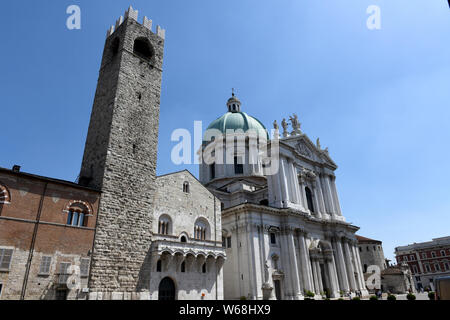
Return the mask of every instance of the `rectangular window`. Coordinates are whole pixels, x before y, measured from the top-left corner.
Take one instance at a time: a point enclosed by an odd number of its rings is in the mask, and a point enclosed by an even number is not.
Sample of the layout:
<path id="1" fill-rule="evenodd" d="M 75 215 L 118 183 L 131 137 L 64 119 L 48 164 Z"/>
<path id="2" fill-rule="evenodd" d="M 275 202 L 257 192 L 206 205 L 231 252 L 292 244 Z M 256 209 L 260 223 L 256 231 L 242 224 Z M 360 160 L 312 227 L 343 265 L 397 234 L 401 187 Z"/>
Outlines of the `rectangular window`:
<path id="1" fill-rule="evenodd" d="M 40 268 L 39 273 L 41 275 L 49 275 L 50 271 L 51 262 L 52 258 L 51 256 L 43 256 L 41 260 Z"/>
<path id="2" fill-rule="evenodd" d="M 227 248 L 231 248 L 231 237 L 230 235 L 227 239 Z"/>
<path id="3" fill-rule="evenodd" d="M 235 174 L 243 174 L 243 164 L 238 162 L 238 157 L 234 157 L 234 164 Z"/>
<path id="4" fill-rule="evenodd" d="M 362 248 L 360 247 L 359 246 L 359 251 L 362 252 Z"/>
<path id="5" fill-rule="evenodd" d="M 436 273 L 438 271 L 440 271 L 440 267 L 439 263 L 437 263 L 434 265 Z"/>
<path id="6" fill-rule="evenodd" d="M 447 262 L 443 264 L 445 265 L 444 266 L 446 271 L 450 270 L 450 266 L 448 262 Z"/>
<path id="7" fill-rule="evenodd" d="M 225 248 L 226 248 L 226 238 L 224 237 L 222 237 L 222 247 Z"/>
<path id="8" fill-rule="evenodd" d="M 270 236 L 271 244 L 276 244 L 276 237 L 275 233 L 270 233 Z"/>
<path id="9" fill-rule="evenodd" d="M 13 251 L 13 249 L 1 249 L 0 247 L 0 270 L 9 271 L 11 263 Z"/>
<path id="10" fill-rule="evenodd" d="M 426 253 L 423 253 L 422 256 L 423 259 L 426 259 L 427 257 Z"/>
<path id="11" fill-rule="evenodd" d="M 408 257 L 406 256 L 404 256 L 404 261 L 408 261 Z"/>
<path id="12" fill-rule="evenodd" d="M 68 271 L 68 270 L 71 265 L 72 264 L 67 262 L 64 262 L 60 263 L 59 271 L 59 275 L 58 280 L 59 284 L 67 284 L 68 276 L 69 278 Z"/>
<path id="13" fill-rule="evenodd" d="M 215 165 L 214 163 L 210 165 L 210 180 L 215 179 Z"/>
<path id="14" fill-rule="evenodd" d="M 415 259 L 414 255 L 411 255 L 410 258 L 411 261 L 414 261 Z"/>
<path id="15" fill-rule="evenodd" d="M 84 259 L 81 259 L 80 272 L 81 277 L 87 277 L 89 274 L 89 269 L 90 259 L 86 258 L 82 258 Z"/>
<path id="16" fill-rule="evenodd" d="M 430 266 L 427 264 L 425 265 L 426 271 L 427 272 L 431 272 Z"/>
<path id="17" fill-rule="evenodd" d="M 414 264 L 413 269 L 413 273 L 418 273 L 417 265 L 416 267 Z"/>

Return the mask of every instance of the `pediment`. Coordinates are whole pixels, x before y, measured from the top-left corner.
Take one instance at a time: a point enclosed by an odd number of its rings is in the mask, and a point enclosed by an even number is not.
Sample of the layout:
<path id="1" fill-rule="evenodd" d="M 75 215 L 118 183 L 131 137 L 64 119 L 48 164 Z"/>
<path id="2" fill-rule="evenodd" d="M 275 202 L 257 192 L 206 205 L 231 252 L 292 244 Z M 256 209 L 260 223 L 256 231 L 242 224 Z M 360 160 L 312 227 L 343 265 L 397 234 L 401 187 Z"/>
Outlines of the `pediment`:
<path id="1" fill-rule="evenodd" d="M 333 167 L 337 167 L 336 165 L 330 157 L 327 150 L 323 150 L 319 148 L 304 134 L 300 135 L 292 136 L 288 138 L 280 140 L 281 143 L 286 145 L 290 147 L 297 155 L 315 162 L 325 163 Z"/>

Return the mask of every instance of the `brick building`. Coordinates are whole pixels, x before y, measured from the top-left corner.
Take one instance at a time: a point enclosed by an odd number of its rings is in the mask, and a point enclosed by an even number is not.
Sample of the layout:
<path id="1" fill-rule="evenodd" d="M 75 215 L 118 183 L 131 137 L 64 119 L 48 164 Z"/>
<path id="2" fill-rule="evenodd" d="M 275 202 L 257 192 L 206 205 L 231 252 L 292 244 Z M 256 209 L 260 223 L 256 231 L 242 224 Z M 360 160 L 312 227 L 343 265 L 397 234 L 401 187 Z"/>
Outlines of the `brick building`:
<path id="1" fill-rule="evenodd" d="M 84 295 L 82 287 L 86 289 L 95 230 L 100 192 L 94 189 L 80 186 L 74 183 L 20 172 L 20 168 L 16 167 L 12 170 L 0 168 L 0 299 L 55 299 L 80 298 Z M 71 264 L 79 268 L 79 276 L 71 287 L 66 286 Z"/>
<path id="2" fill-rule="evenodd" d="M 412 273 L 415 285 L 418 290 L 423 289 L 429 289 L 434 290 L 433 278 L 444 276 L 450 276 L 450 237 L 442 237 L 440 238 L 436 238 L 431 241 L 411 244 L 406 246 L 400 246 L 395 248 L 396 259 L 398 264 L 407 263 Z"/>

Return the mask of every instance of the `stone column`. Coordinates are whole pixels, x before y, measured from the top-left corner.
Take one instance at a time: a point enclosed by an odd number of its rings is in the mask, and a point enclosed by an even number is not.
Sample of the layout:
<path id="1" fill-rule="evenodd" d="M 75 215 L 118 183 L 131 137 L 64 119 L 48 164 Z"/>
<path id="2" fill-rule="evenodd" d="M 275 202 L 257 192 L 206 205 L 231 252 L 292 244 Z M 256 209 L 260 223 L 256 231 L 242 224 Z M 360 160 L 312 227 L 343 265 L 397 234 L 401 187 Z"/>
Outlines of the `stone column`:
<path id="1" fill-rule="evenodd" d="M 288 168 L 292 193 L 292 201 L 296 204 L 301 204 L 300 197 L 300 195 L 297 174 L 296 176 L 296 171 L 292 160 L 288 160 Z"/>
<path id="2" fill-rule="evenodd" d="M 320 206 L 318 193 L 316 185 L 312 184 L 313 188 L 312 193 L 313 191 L 315 215 L 319 218 L 321 218 Z"/>
<path id="3" fill-rule="evenodd" d="M 294 231 L 289 228 L 290 229 L 286 229 L 287 240 L 288 244 L 288 250 L 289 254 L 290 266 L 289 270 L 292 276 L 294 299 L 298 300 L 302 295 L 300 281 L 299 273 L 298 271 L 297 256 L 295 248 L 295 245 L 293 232 Z"/>
<path id="4" fill-rule="evenodd" d="M 335 238 L 332 244 L 335 248 L 336 256 L 336 262 L 338 277 L 340 285 L 340 289 L 344 291 L 348 291 L 349 289 L 349 285 L 348 278 L 345 265 L 345 260 L 341 241 L 339 238 Z"/>
<path id="5" fill-rule="evenodd" d="M 253 257 L 251 261 L 254 275 L 253 274 L 253 279 L 254 285 L 253 290 L 256 299 L 262 299 L 262 286 L 264 281 L 262 277 L 264 273 L 264 268 L 261 262 L 264 258 L 260 256 L 261 251 L 260 248 L 259 231 L 258 233 L 259 226 L 253 223 L 249 223 L 249 241 L 251 245 L 252 255 Z"/>
<path id="6" fill-rule="evenodd" d="M 336 211 L 331 188 L 329 176 L 325 174 L 324 176 L 325 186 L 325 192 L 327 195 L 327 196 L 329 203 L 330 214 L 334 216 L 335 215 L 337 214 Z"/>
<path id="7" fill-rule="evenodd" d="M 280 183 L 280 177 L 279 179 L 281 169 L 279 169 L 277 173 L 267 177 L 271 180 L 271 184 L 268 186 L 272 186 L 273 190 L 268 192 L 274 196 L 274 201 L 273 205 L 276 207 L 282 208 L 283 207 L 282 203 L 283 199 L 282 191 Z"/>
<path id="8" fill-rule="evenodd" d="M 330 274 L 331 282 L 331 290 L 332 290 L 331 294 L 333 298 L 339 297 L 339 284 L 337 276 L 336 266 L 334 258 L 333 253 L 330 253 L 330 256 L 328 262 L 328 269 Z"/>
<path id="9" fill-rule="evenodd" d="M 368 295 L 368 293 L 365 280 L 364 277 L 364 273 L 362 268 L 361 259 L 359 253 L 358 247 L 355 244 L 355 249 L 357 257 L 357 262 L 360 267 L 361 272 L 362 286 L 361 290 L 363 295 Z"/>
<path id="10" fill-rule="evenodd" d="M 316 179 L 317 191 L 319 203 L 319 209 L 321 213 L 326 213 L 325 202 L 323 192 L 323 188 L 321 182 L 320 176 L 321 175 L 317 174 Z"/>
<path id="11" fill-rule="evenodd" d="M 314 288 L 313 292 L 317 293 L 315 294 L 320 294 L 320 291 L 318 279 L 318 274 L 316 262 L 315 258 L 311 258 L 311 263 L 313 275 L 314 284 Z"/>
<path id="12" fill-rule="evenodd" d="M 286 168 L 285 164 L 285 160 L 282 158 L 280 158 L 280 163 L 279 178 L 281 190 L 282 199 L 280 200 L 285 203 L 281 205 L 283 206 L 281 207 L 286 207 L 288 201 L 289 202 L 290 201 L 289 197 L 288 182 L 285 168 Z"/>
<path id="13" fill-rule="evenodd" d="M 348 242 L 349 241 L 345 240 L 344 239 L 343 244 L 345 255 L 346 263 L 348 279 L 349 279 L 350 289 L 353 291 L 355 291 L 357 287 L 356 286 L 356 280 L 355 282 L 353 263 L 351 259 L 351 255 Z"/>
<path id="14" fill-rule="evenodd" d="M 338 196 L 335 181 L 335 177 L 331 177 L 331 190 L 332 192 L 334 205 L 336 212 L 337 215 L 342 216 L 342 214 L 341 210 Z"/>
<path id="15" fill-rule="evenodd" d="M 308 249 L 306 245 L 305 235 L 303 232 L 299 232 L 298 235 L 299 246 L 300 254 L 300 260 L 301 272 L 303 281 L 304 289 L 314 292 L 313 275 Z"/>
<path id="16" fill-rule="evenodd" d="M 281 242 L 280 240 L 281 249 L 280 252 L 280 257 L 282 265 L 282 271 L 284 271 L 284 285 L 285 297 L 289 297 L 289 299 L 292 299 L 294 295 L 294 286 L 293 275 L 290 269 L 290 256 L 289 258 L 290 253 L 289 248 L 288 241 L 285 228 L 280 233 Z"/>
<path id="17" fill-rule="evenodd" d="M 316 266 L 316 267 L 318 278 L 319 290 L 319 294 L 320 294 L 324 291 L 322 277 L 320 264 L 318 259 L 315 260 Z"/>
<path id="18" fill-rule="evenodd" d="M 363 275 L 362 268 L 360 261 L 359 261 L 357 253 L 358 249 L 352 241 L 351 246 L 351 250 L 353 254 L 355 268 L 358 275 L 358 289 L 361 290 L 365 288 Z"/>

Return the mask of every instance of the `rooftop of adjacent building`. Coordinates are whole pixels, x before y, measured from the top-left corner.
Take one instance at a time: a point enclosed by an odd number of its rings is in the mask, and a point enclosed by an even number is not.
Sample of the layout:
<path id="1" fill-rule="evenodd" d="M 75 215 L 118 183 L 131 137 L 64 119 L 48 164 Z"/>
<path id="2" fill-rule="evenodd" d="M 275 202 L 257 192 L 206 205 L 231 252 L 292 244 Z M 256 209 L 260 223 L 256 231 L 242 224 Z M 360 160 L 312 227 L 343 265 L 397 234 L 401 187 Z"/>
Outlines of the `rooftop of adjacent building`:
<path id="1" fill-rule="evenodd" d="M 417 249 L 421 249 L 432 248 L 436 246 L 450 246 L 450 236 L 444 236 L 446 237 L 433 238 L 432 241 L 423 242 L 419 243 L 415 243 L 404 246 L 399 246 L 395 248 L 395 252 L 397 253 L 401 251 L 405 251 Z"/>
<path id="2" fill-rule="evenodd" d="M 90 187 L 86 187 L 74 182 L 59 179 L 47 177 L 29 173 L 23 172 L 21 171 L 21 167 L 17 165 L 14 165 L 12 169 L 8 169 L 6 168 L 0 167 L 0 173 L 6 173 L 25 178 L 32 179 L 64 185 L 85 190 L 93 191 L 97 192 L 101 192 L 101 191 Z"/>
<path id="3" fill-rule="evenodd" d="M 358 242 L 359 243 L 374 243 L 381 244 L 382 242 L 382 241 L 369 238 L 358 235 L 355 235 Z"/>

